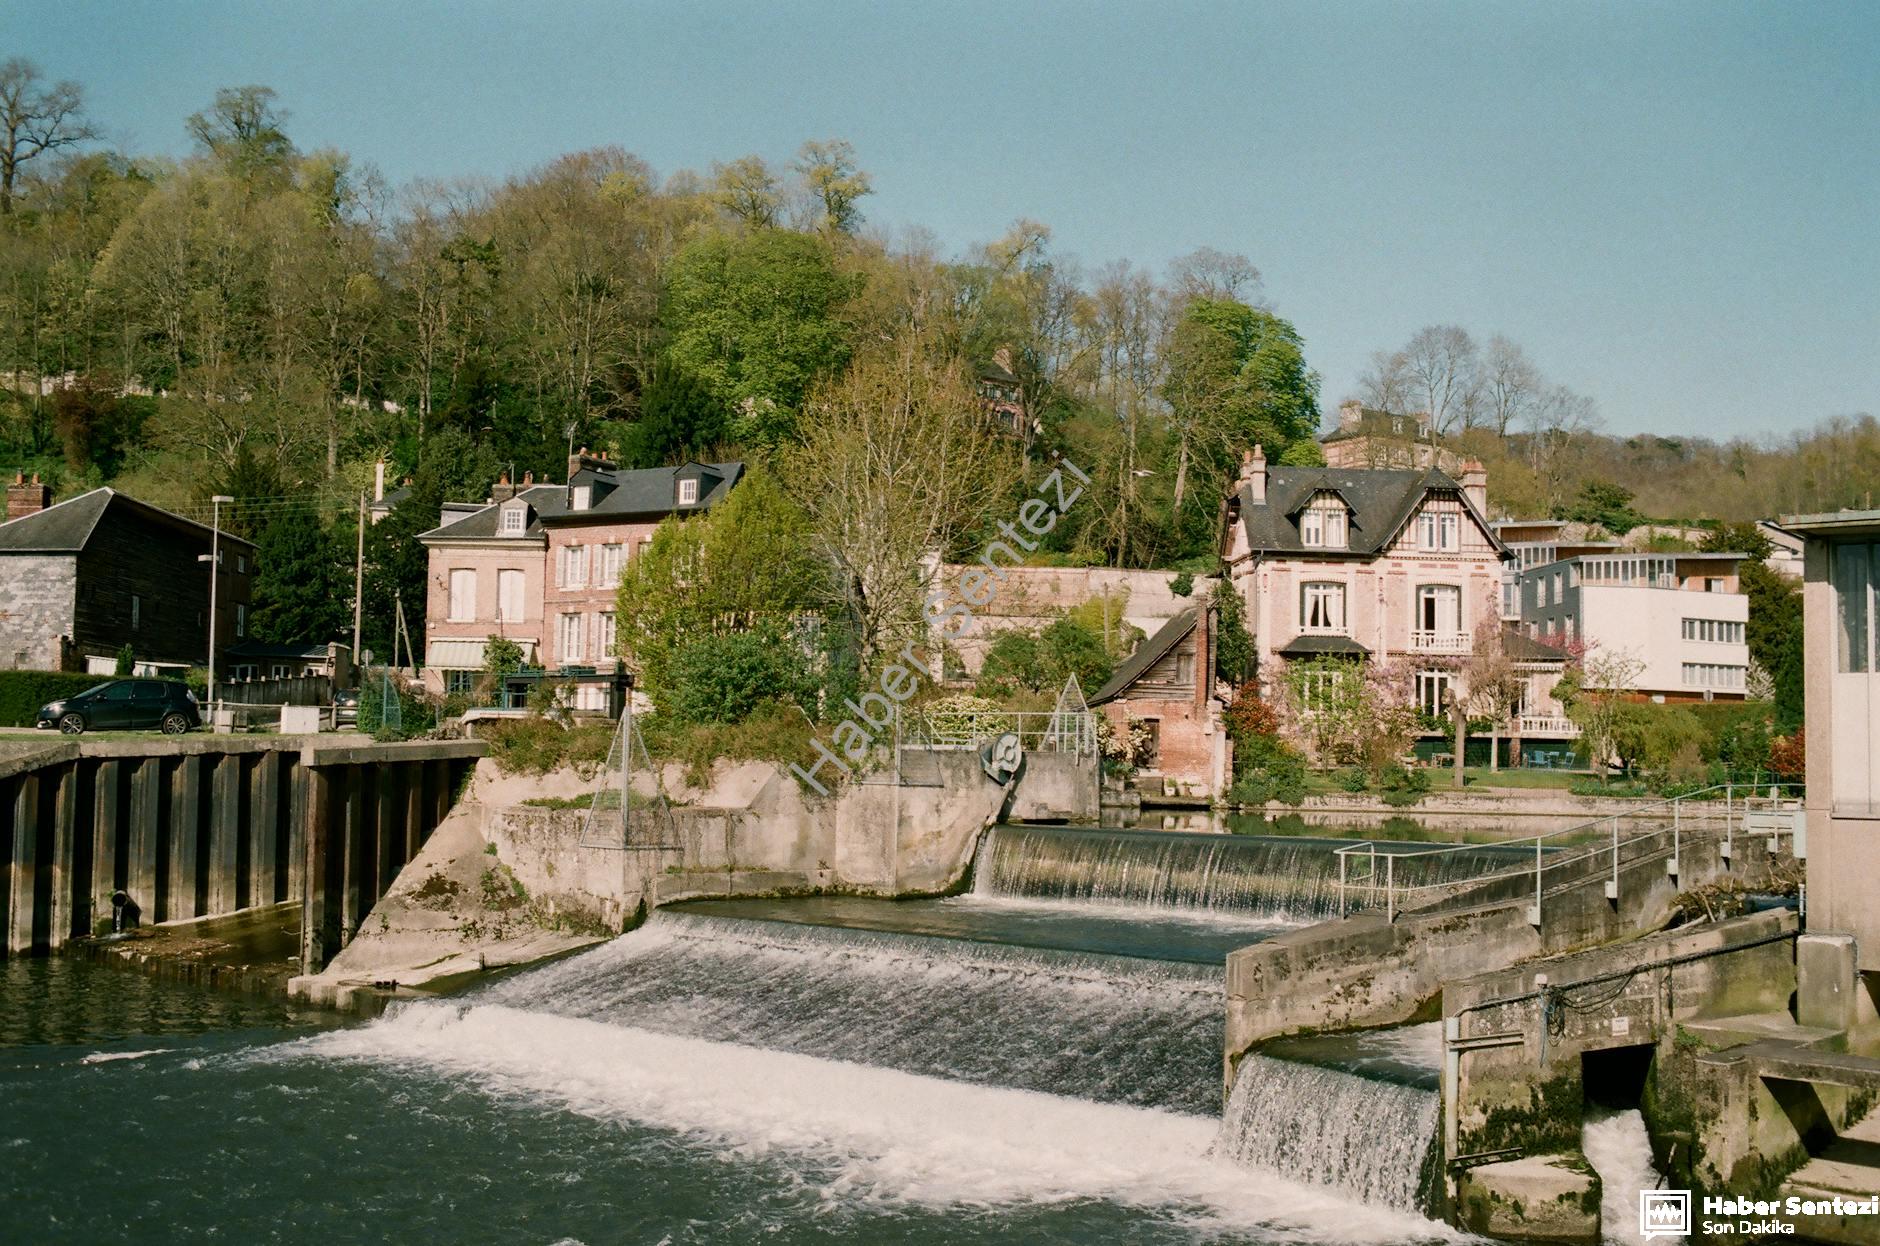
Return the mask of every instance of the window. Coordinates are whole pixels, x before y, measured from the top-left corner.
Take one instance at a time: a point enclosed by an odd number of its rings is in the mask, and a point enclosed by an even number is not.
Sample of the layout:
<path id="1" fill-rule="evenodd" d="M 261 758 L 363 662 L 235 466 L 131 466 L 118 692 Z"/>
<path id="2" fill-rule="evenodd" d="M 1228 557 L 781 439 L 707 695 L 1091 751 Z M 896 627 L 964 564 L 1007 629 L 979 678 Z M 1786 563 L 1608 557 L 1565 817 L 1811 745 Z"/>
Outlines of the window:
<path id="1" fill-rule="evenodd" d="M 1346 629 L 1345 600 L 1345 584 L 1335 582 L 1308 582 L 1301 586 L 1301 602 L 1300 625 L 1303 631 L 1342 633 Z"/>
<path id="2" fill-rule="evenodd" d="M 1448 697 L 1455 681 L 1454 673 L 1444 671 L 1422 671 L 1415 674 L 1415 694 L 1418 707 L 1422 713 L 1432 717 L 1445 717 L 1448 712 Z"/>
<path id="3" fill-rule="evenodd" d="M 255 679 L 257 675 L 257 667 L 253 664 L 240 663 L 235 665 L 232 670 L 231 679 L 237 682 L 242 682 Z"/>
<path id="4" fill-rule="evenodd" d="M 1726 591 L 1726 579 L 1715 577 L 1706 577 L 1703 582 L 1705 593 L 1722 593 Z"/>
<path id="5" fill-rule="evenodd" d="M 1693 618 L 1682 619 L 1683 640 L 1713 643 L 1742 644 L 1745 639 L 1745 623 L 1731 621 Z"/>
<path id="6" fill-rule="evenodd" d="M 1543 575 L 1537 582 L 1537 592 L 1538 604 L 1542 609 L 1550 605 L 1550 580 Z"/>
<path id="7" fill-rule="evenodd" d="M 680 505 L 691 505 L 696 503 L 698 499 L 698 479 L 682 479 L 678 483 L 678 501 Z"/>
<path id="8" fill-rule="evenodd" d="M 1880 545 L 1861 543 L 1845 543 L 1834 546 L 1831 576 L 1836 599 L 1837 663 L 1840 672 L 1865 673 L 1874 670 L 1872 634 L 1873 610 L 1873 572 L 1876 561 L 1880 561 Z"/>
<path id="9" fill-rule="evenodd" d="M 1322 495 L 1314 499 L 1301 516 L 1300 532 L 1302 544 L 1308 547 L 1341 549 L 1347 547 L 1348 516 L 1344 504 L 1334 497 Z"/>
<path id="10" fill-rule="evenodd" d="M 582 616 L 576 613 L 565 613 L 560 616 L 559 644 L 561 661 L 564 665 L 578 663 L 583 660 L 583 638 Z"/>
<path id="11" fill-rule="evenodd" d="M 500 532 L 505 535 L 520 535 L 525 532 L 527 524 L 527 508 L 521 504 L 504 509 L 501 513 Z"/>
<path id="12" fill-rule="evenodd" d="M 497 577 L 498 598 L 497 603 L 497 622 L 525 622 L 526 614 L 524 598 L 525 574 L 521 569 L 506 568 L 498 570 Z"/>
<path id="13" fill-rule="evenodd" d="M 270 679 L 285 679 L 290 677 L 290 669 L 286 663 L 275 663 L 270 665 Z"/>
<path id="14" fill-rule="evenodd" d="M 597 621 L 596 652 L 598 659 L 615 656 L 616 630 L 615 614 L 610 610 L 599 613 Z"/>
<path id="15" fill-rule="evenodd" d="M 1553 590 L 1555 602 L 1564 602 L 1565 576 L 1563 571 L 1556 571 L 1553 576 Z"/>
<path id="16" fill-rule="evenodd" d="M 625 546 L 621 543 L 609 543 L 600 546 L 600 582 L 603 587 L 616 587 L 619 581 L 621 570 L 625 560 Z"/>
<path id="17" fill-rule="evenodd" d="M 245 574 L 247 570 L 247 564 L 245 555 L 237 554 L 236 559 L 236 571 L 241 574 Z"/>
<path id="18" fill-rule="evenodd" d="M 475 683 L 480 672 L 475 670 L 446 670 L 444 674 L 446 694 L 468 694 L 474 691 Z"/>
<path id="19" fill-rule="evenodd" d="M 1685 686 L 1713 689 L 1742 690 L 1745 686 L 1745 667 L 1703 663 L 1683 663 L 1682 668 L 1682 679 Z"/>
<path id="20" fill-rule="evenodd" d="M 1141 752 L 1141 764 L 1144 768 L 1153 769 L 1159 765 L 1160 755 L 1160 720 L 1156 718 L 1146 718 L 1139 720 L 1146 730 L 1146 741 Z"/>
<path id="21" fill-rule="evenodd" d="M 133 594 L 130 598 L 130 624 L 133 630 L 139 629 L 141 621 L 141 599 L 139 595 Z"/>
<path id="22" fill-rule="evenodd" d="M 236 638 L 244 638 L 246 634 L 246 618 L 247 606 L 242 603 L 236 603 L 234 609 L 234 626 Z"/>
<path id="23" fill-rule="evenodd" d="M 1436 550 L 1453 551 L 1459 549 L 1459 513 L 1451 511 L 1436 511 L 1426 510 L 1419 515 L 1419 547 L 1424 550 Z"/>
<path id="24" fill-rule="evenodd" d="M 1187 684 L 1192 683 L 1194 656 L 1191 652 L 1180 652 L 1175 655 L 1175 666 L 1174 679 L 1177 684 Z"/>
<path id="25" fill-rule="evenodd" d="M 1417 589 L 1415 626 L 1418 631 L 1444 635 L 1453 635 L 1461 632 L 1461 596 L 1459 587 L 1451 585 L 1424 585 Z"/>
<path id="26" fill-rule="evenodd" d="M 471 621 L 475 619 L 476 574 L 474 569 L 456 568 L 449 571 L 449 587 L 448 620 L 453 621 Z"/>
<path id="27" fill-rule="evenodd" d="M 1296 683 L 1297 691 L 1302 708 L 1309 712 L 1332 708 L 1339 699 L 1341 691 L 1348 676 L 1355 673 L 1340 666 L 1328 665 L 1308 668 L 1299 672 Z"/>
<path id="28" fill-rule="evenodd" d="M 588 552 L 586 545 L 569 545 L 562 548 L 560 562 L 560 586 L 564 588 L 584 588 L 587 582 Z"/>
<path id="29" fill-rule="evenodd" d="M 579 485 L 572 490 L 571 510 L 584 511 L 591 508 L 592 500 L 592 485 Z"/>

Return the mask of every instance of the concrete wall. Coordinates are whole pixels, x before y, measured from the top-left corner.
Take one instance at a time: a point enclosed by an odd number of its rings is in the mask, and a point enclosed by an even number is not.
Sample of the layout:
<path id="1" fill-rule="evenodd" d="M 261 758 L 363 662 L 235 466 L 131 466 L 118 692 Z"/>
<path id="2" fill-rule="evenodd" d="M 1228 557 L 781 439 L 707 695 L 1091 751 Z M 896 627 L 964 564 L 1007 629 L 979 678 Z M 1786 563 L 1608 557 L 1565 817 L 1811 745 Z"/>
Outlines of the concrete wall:
<path id="1" fill-rule="evenodd" d="M 985 652 L 1001 630 L 1042 627 L 1069 609 L 1100 595 L 1127 592 L 1122 621 L 1149 635 L 1178 613 L 1206 597 L 1214 580 L 1197 576 L 1191 596 L 1178 598 L 1168 587 L 1177 574 L 1171 571 L 1100 568 L 1008 567 L 989 605 L 974 608 L 972 624 L 952 645 L 970 678 L 978 674 Z M 970 564 L 941 564 L 936 573 L 951 600 L 959 600 L 957 580 Z"/>
<path id="2" fill-rule="evenodd" d="M 1548 866 L 1540 928 L 1528 921 L 1535 888 L 1532 871 L 1511 871 L 1481 882 L 1462 884 L 1419 897 L 1422 908 L 1391 921 L 1376 911 L 1296 931 L 1229 954 L 1226 1056 L 1230 1066 L 1253 1045 L 1288 1033 L 1386 1025 L 1407 1021 L 1435 999 L 1444 982 L 1520 964 L 1544 955 L 1631 938 L 1662 925 L 1678 892 L 1732 872 L 1749 879 L 1762 876 L 1769 865 L 1765 839 L 1735 835 L 1729 865 L 1722 860 L 1720 831 L 1693 828 L 1679 840 L 1679 875 L 1670 876 L 1671 835 L 1621 847 L 1617 902 L 1606 898 L 1611 859 L 1601 853 Z"/>
<path id="3" fill-rule="evenodd" d="M 0 668 L 59 670 L 62 664 L 61 638 L 73 635 L 77 568 L 76 556 L 15 554 L 0 558 Z"/>

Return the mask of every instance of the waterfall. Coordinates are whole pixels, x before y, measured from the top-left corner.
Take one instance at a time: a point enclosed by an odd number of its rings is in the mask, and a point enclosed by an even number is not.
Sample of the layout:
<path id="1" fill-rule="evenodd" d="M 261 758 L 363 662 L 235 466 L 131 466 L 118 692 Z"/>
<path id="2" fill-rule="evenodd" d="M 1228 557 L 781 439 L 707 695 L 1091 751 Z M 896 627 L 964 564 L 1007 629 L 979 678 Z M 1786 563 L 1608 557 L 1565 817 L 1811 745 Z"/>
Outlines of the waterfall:
<path id="1" fill-rule="evenodd" d="M 1194 915 L 1232 916 L 1305 922 L 1323 920 L 1337 912 L 1339 869 L 1335 849 L 1352 841 L 1303 837 L 1142 832 L 999 826 L 988 833 L 975 864 L 975 895 L 1167 910 Z M 1380 843 L 1379 854 L 1400 853 L 1396 876 L 1402 884 L 1433 883 L 1478 876 L 1510 861 L 1507 850 L 1489 846 L 1422 857 L 1401 855 L 1443 845 Z"/>
<path id="2" fill-rule="evenodd" d="M 1240 1164 L 1337 1189 L 1370 1203 L 1407 1211 L 1422 1210 L 1434 1185 L 1439 1096 L 1430 1090 L 1371 1079 L 1331 1068 L 1249 1054 L 1242 1060 L 1224 1117 L 1215 1153 Z"/>
<path id="3" fill-rule="evenodd" d="M 494 985 L 472 997 L 478 1002 L 885 1067 L 941 1077 L 1212 1116 L 1219 1102 L 1219 1056 L 1225 1027 L 1219 967 L 873 931 L 660 912 L 646 927 L 587 954 Z"/>
<path id="4" fill-rule="evenodd" d="M 1641 1114 L 1637 1109 L 1605 1113 L 1588 1112 L 1583 1128 L 1582 1151 L 1602 1182 L 1601 1233 L 1605 1242 L 1633 1246 L 1645 1242 L 1639 1231 L 1639 1191 L 1658 1188 L 1663 1181 L 1654 1166 L 1649 1136 Z"/>

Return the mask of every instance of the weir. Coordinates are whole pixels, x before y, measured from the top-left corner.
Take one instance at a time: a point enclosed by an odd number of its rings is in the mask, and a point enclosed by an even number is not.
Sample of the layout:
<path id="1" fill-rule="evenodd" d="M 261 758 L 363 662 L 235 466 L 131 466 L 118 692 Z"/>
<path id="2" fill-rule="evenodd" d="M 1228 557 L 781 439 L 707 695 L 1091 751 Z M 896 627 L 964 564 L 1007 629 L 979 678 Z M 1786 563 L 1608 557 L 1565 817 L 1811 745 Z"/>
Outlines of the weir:
<path id="1" fill-rule="evenodd" d="M 974 891 L 978 895 L 1052 900 L 1118 908 L 1176 909 L 1187 913 L 1250 916 L 1283 921 L 1310 922 L 1337 916 L 1340 900 L 1337 849 L 1351 841 L 1312 837 L 1262 836 L 1001 826 L 988 832 L 975 864 Z M 1402 854 L 1397 879 L 1439 884 L 1472 877 L 1518 861 L 1514 850 L 1488 845 L 1471 850 L 1430 854 L 1433 845 L 1408 841 L 1376 844 L 1379 855 Z"/>

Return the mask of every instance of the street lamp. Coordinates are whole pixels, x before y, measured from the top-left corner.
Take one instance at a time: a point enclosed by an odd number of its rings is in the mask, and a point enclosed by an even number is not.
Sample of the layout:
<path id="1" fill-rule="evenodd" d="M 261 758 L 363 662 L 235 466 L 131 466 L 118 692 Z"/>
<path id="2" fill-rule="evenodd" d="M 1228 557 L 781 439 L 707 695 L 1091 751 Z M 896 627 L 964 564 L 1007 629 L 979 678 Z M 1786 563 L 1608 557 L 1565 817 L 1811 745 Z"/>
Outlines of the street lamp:
<path id="1" fill-rule="evenodd" d="M 212 552 L 208 555 L 199 555 L 197 561 L 209 563 L 211 569 L 206 697 L 209 702 L 212 728 L 214 717 L 214 695 L 216 679 L 216 639 L 218 574 L 220 562 L 219 537 L 219 509 L 221 504 L 234 502 L 233 497 L 224 495 L 215 495 L 212 499 Z"/>

